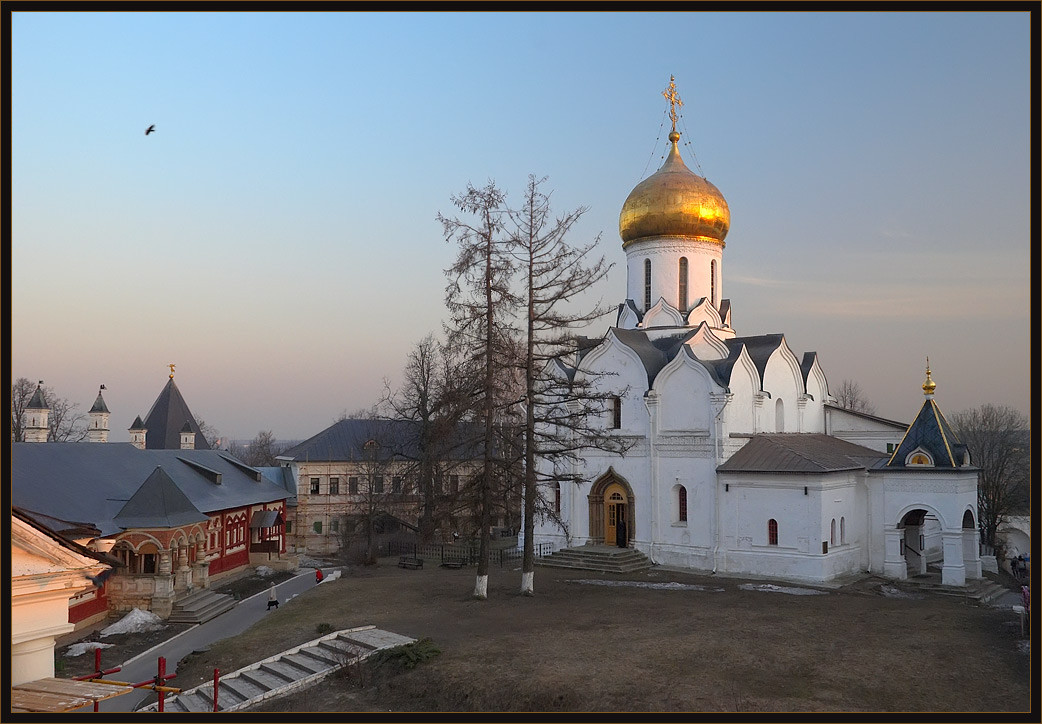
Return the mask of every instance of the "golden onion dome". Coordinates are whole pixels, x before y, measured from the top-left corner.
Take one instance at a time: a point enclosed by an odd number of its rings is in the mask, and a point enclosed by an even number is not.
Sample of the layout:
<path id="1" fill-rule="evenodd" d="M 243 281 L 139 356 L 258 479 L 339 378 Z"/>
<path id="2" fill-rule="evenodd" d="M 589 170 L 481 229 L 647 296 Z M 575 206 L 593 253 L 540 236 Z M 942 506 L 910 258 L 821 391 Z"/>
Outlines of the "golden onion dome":
<path id="1" fill-rule="evenodd" d="M 672 146 L 665 161 L 659 170 L 637 185 L 628 196 L 620 214 L 619 228 L 624 248 L 632 242 L 645 238 L 666 236 L 707 240 L 722 244 L 729 229 L 729 208 L 722 194 L 712 183 L 688 169 L 681 158 L 677 145 L 680 134 L 674 130 L 669 135 Z"/>

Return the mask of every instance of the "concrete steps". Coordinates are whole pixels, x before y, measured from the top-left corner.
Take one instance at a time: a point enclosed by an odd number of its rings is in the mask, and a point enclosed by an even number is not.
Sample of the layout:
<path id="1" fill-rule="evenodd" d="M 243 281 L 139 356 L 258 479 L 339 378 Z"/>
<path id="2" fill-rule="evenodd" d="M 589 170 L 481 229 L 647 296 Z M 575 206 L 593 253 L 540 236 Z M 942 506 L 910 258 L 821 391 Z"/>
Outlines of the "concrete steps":
<path id="1" fill-rule="evenodd" d="M 368 626 L 364 626 L 331 633 L 269 658 L 220 677 L 218 687 L 216 711 L 232 711 L 244 709 L 265 699 L 283 694 L 312 684 L 345 666 L 362 660 L 377 651 L 414 642 L 415 639 Z M 213 697 L 214 689 L 212 681 L 164 699 L 164 712 L 215 712 Z M 153 712 L 158 710 L 158 702 L 138 710 Z"/>
<path id="2" fill-rule="evenodd" d="M 224 594 L 219 594 L 207 589 L 188 596 L 174 603 L 168 621 L 174 623 L 203 623 L 235 607 L 236 602 L 232 596 Z"/>
<path id="3" fill-rule="evenodd" d="M 535 564 L 539 566 L 594 571 L 609 573 L 627 573 L 646 570 L 653 565 L 645 555 L 634 549 L 600 545 L 585 545 L 571 548 L 560 549 L 551 555 L 538 558 Z"/>
<path id="4" fill-rule="evenodd" d="M 984 605 L 1008 592 L 1007 588 L 987 578 L 966 580 L 966 586 L 952 586 L 941 584 L 942 574 L 940 568 L 933 564 L 929 564 L 926 574 L 911 575 L 903 583 L 912 585 L 924 592 L 967 599 L 979 605 Z"/>

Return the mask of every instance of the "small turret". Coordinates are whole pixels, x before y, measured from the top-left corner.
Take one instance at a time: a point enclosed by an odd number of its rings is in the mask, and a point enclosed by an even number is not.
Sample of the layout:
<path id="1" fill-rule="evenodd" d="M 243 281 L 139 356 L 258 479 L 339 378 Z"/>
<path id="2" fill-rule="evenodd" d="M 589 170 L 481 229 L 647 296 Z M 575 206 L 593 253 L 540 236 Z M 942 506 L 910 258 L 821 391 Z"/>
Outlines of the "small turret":
<path id="1" fill-rule="evenodd" d="M 99 393 L 95 402 L 89 413 L 88 441 L 104 443 L 107 442 L 109 430 L 108 426 L 110 413 L 104 400 L 101 391 L 106 389 L 104 383 L 99 388 Z"/>
<path id="2" fill-rule="evenodd" d="M 193 431 L 190 423 L 186 421 L 180 432 L 180 449 L 195 449 L 195 439 L 196 433 Z"/>
<path id="3" fill-rule="evenodd" d="M 129 429 L 130 436 L 132 444 L 139 449 L 145 450 L 147 429 L 141 419 L 140 415 L 138 415 Z"/>
<path id="4" fill-rule="evenodd" d="M 24 426 L 24 442 L 47 442 L 49 431 L 48 419 L 49 411 L 42 388 L 43 382 L 41 379 L 35 392 L 27 405 L 23 414 Z"/>

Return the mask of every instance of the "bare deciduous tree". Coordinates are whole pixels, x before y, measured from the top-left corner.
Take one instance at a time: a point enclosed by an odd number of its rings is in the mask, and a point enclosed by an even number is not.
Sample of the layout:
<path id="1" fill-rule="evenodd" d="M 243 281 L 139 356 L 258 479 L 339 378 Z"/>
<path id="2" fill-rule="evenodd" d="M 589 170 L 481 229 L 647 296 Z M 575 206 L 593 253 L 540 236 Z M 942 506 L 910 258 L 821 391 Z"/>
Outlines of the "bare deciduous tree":
<path id="1" fill-rule="evenodd" d="M 606 276 L 611 267 L 603 257 L 591 259 L 600 236 L 586 245 L 572 246 L 566 238 L 587 209 L 580 207 L 560 217 L 553 218 L 549 194 L 540 189 L 545 180 L 530 175 L 521 207 L 510 213 L 515 259 L 520 272 L 525 319 L 523 363 L 524 383 L 523 485 L 524 495 L 524 548 L 521 595 L 534 595 L 534 524 L 537 508 L 547 509 L 540 502 L 539 487 L 546 484 L 559 484 L 560 477 L 552 474 L 539 476 L 537 459 L 552 471 L 576 467 L 567 464 L 577 461 L 581 445 L 589 439 L 586 433 L 590 414 L 600 414 L 601 401 L 590 395 L 588 386 L 548 370 L 548 363 L 575 345 L 570 332 L 602 317 L 609 311 L 599 301 L 584 311 L 575 304 Z"/>
<path id="2" fill-rule="evenodd" d="M 1028 496 L 1030 460 L 1029 423 L 1023 414 L 1010 407 L 986 404 L 978 407 L 956 413 L 951 419 L 952 428 L 959 439 L 969 449 L 971 464 L 979 468 L 978 489 L 978 514 L 982 544 L 996 546 L 996 532 L 1005 519 L 1016 513 Z"/>
<path id="3" fill-rule="evenodd" d="M 445 513 L 439 504 L 445 500 L 438 495 L 438 477 L 448 474 L 466 452 L 460 447 L 464 440 L 460 433 L 460 425 L 470 411 L 467 391 L 470 377 L 450 348 L 429 334 L 414 346 L 407 359 L 401 386 L 393 392 L 386 381 L 381 407 L 390 419 L 411 421 L 412 438 L 401 452 L 410 460 L 409 471 L 417 486 L 421 502 L 418 524 L 420 539 L 424 542 L 432 541 L 440 520 Z"/>
<path id="4" fill-rule="evenodd" d="M 494 441 L 497 416 L 505 404 L 506 395 L 496 370 L 509 366 L 506 341 L 515 335 L 511 317 L 516 300 L 510 288 L 510 280 L 513 269 L 509 255 L 510 239 L 504 235 L 505 194 L 490 180 L 485 187 L 479 189 L 468 184 L 466 191 L 450 198 L 453 204 L 467 218 L 437 216 L 447 242 L 458 243 L 457 261 L 445 272 L 450 281 L 445 292 L 450 321 L 447 329 L 450 344 L 457 351 L 468 368 L 480 371 L 469 394 L 479 412 L 476 418 L 483 430 L 481 471 L 478 475 L 478 506 L 480 519 L 479 556 L 474 598 L 486 600 L 489 563 L 492 488 L 501 478 L 503 467 L 497 457 L 498 452 Z"/>
<path id="5" fill-rule="evenodd" d="M 870 415 L 876 414 L 876 410 L 873 404 L 869 400 L 857 382 L 852 380 L 846 379 L 840 385 L 834 394 L 837 405 L 851 411 L 864 413 Z"/>
<path id="6" fill-rule="evenodd" d="M 39 385 L 44 399 L 44 404 L 49 408 L 47 442 L 79 442 L 86 439 L 88 415 L 78 411 L 79 405 L 64 398 L 59 398 L 51 387 L 42 386 L 42 381 Z M 17 379 L 12 385 L 11 416 L 12 442 L 24 442 L 24 413 L 38 386 L 25 377 Z"/>
<path id="7" fill-rule="evenodd" d="M 244 446 L 234 444 L 231 449 L 231 453 L 248 465 L 255 467 L 273 467 L 278 464 L 276 458 L 287 449 L 287 445 L 279 442 L 270 430 L 268 431 L 261 431 L 248 443 Z"/>

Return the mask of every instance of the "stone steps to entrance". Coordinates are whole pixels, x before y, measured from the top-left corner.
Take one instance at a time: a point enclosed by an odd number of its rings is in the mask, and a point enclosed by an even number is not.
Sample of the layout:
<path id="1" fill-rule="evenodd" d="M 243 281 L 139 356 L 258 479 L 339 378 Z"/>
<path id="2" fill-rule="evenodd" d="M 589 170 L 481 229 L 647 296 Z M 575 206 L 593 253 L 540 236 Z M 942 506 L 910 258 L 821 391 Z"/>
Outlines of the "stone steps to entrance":
<path id="1" fill-rule="evenodd" d="M 203 623 L 235 607 L 236 603 L 232 596 L 224 594 L 219 594 L 209 590 L 203 590 L 188 596 L 174 603 L 168 621 L 175 623 Z"/>
<path id="2" fill-rule="evenodd" d="M 232 711 L 244 709 L 265 699 L 281 695 L 312 684 L 345 666 L 359 662 L 377 651 L 414 642 L 415 639 L 379 629 L 371 625 L 333 632 L 231 673 L 219 677 L 216 711 Z M 213 697 L 214 689 L 212 681 L 165 698 L 164 712 L 215 712 Z M 158 711 L 158 702 L 138 710 L 152 712 Z"/>
<path id="3" fill-rule="evenodd" d="M 627 573 L 646 570 L 652 566 L 651 561 L 643 554 L 633 549 L 599 545 L 586 545 L 577 547 L 561 549 L 549 556 L 536 559 L 536 565 L 547 567 L 576 569 L 610 573 Z"/>
<path id="4" fill-rule="evenodd" d="M 986 604 L 1007 592 L 1005 587 L 987 578 L 966 580 L 966 586 L 957 586 L 945 585 L 941 583 L 942 575 L 940 568 L 932 564 L 928 568 L 926 574 L 911 574 L 902 583 L 914 585 L 920 590 L 926 592 L 968 599 L 980 605 Z"/>

